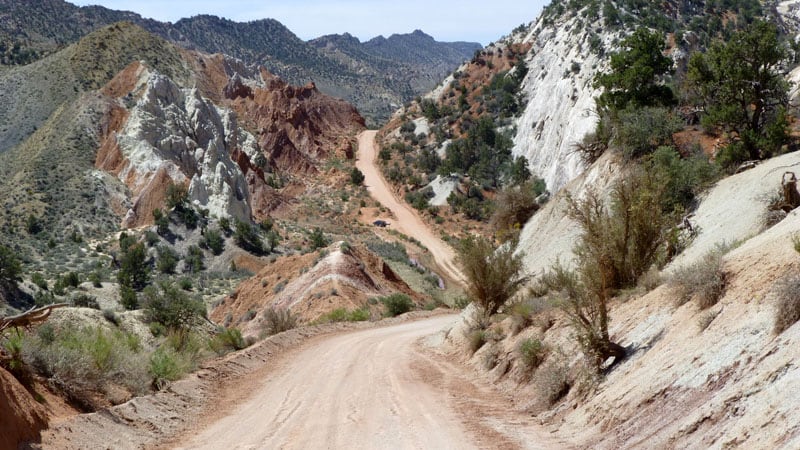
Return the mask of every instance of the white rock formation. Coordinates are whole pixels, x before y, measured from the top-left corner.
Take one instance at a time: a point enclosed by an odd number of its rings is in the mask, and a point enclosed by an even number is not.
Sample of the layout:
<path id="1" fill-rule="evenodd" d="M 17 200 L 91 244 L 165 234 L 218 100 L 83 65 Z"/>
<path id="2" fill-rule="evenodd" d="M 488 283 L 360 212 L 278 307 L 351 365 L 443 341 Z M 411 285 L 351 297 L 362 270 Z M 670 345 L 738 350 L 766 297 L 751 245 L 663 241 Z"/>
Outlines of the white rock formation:
<path id="1" fill-rule="evenodd" d="M 449 176 L 445 177 L 439 175 L 426 186 L 431 187 L 435 195 L 428 201 L 429 205 L 434 206 L 443 206 L 447 204 L 447 200 L 449 196 L 457 187 L 460 181 L 458 177 Z"/>
<path id="2" fill-rule="evenodd" d="M 135 92 L 139 99 L 129 112 L 129 118 L 117 139 L 121 150 L 128 162 L 118 176 L 130 185 L 135 195 L 145 191 L 148 184 L 154 182 L 156 173 L 164 170 L 175 183 L 189 181 L 189 195 L 192 202 L 220 217 L 232 216 L 243 219 L 250 218 L 249 195 L 245 178 L 237 163 L 232 160 L 231 153 L 238 148 L 253 159 L 258 152 L 255 137 L 238 127 L 234 116 L 230 111 L 219 108 L 210 101 L 202 97 L 196 89 L 182 89 L 170 79 L 158 73 L 146 70 L 141 73 Z"/>
<path id="3" fill-rule="evenodd" d="M 590 48 L 589 39 L 593 31 L 601 40 L 607 52 L 611 48 L 615 36 L 603 31 L 601 24 L 597 23 L 588 27 L 579 24 L 579 16 L 558 18 L 551 24 L 547 24 L 541 17 L 521 41 L 532 44 L 526 60 L 529 70 L 521 88 L 528 104 L 517 122 L 517 133 L 514 140 L 513 155 L 527 157 L 531 172 L 544 179 L 550 192 L 556 192 L 585 169 L 578 154 L 574 150 L 574 145 L 595 129 L 597 117 L 594 111 L 594 98 L 600 93 L 592 87 L 593 76 L 605 66 L 605 59 Z"/>

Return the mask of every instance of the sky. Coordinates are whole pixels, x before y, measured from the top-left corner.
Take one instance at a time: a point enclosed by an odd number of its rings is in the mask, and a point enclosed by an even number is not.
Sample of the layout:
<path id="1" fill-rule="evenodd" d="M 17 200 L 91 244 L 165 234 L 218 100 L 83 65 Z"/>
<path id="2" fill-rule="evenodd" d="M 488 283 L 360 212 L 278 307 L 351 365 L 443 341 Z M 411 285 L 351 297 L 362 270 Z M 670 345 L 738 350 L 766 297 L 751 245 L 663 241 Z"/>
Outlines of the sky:
<path id="1" fill-rule="evenodd" d="M 387 36 L 397 33 L 409 33 L 419 28 L 439 41 L 460 41 L 479 42 L 484 45 L 497 40 L 521 24 L 530 22 L 537 18 L 542 9 L 551 0 L 224 0 L 72 0 L 71 2 L 81 6 L 98 4 L 111 9 L 133 11 L 145 17 L 170 22 L 200 14 L 210 14 L 241 22 L 266 18 L 272 18 L 281 22 L 302 39 L 307 40 L 328 34 L 342 34 L 346 32 L 357 37 L 363 42 L 379 35 Z"/>

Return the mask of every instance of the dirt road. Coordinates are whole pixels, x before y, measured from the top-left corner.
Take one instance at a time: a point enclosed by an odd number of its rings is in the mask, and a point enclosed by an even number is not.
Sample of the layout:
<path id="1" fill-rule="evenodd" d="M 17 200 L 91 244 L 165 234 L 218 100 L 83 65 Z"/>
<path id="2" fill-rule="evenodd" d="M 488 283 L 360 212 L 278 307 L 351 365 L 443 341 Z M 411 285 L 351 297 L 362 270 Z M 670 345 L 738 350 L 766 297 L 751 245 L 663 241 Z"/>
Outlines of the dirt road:
<path id="1" fill-rule="evenodd" d="M 391 227 L 420 241 L 431 253 L 440 269 L 451 279 L 463 283 L 464 278 L 455 262 L 455 253 L 452 248 L 435 235 L 426 225 L 417 213 L 409 206 L 395 197 L 388 183 L 383 177 L 376 164 L 377 152 L 375 142 L 376 130 L 366 130 L 359 135 L 358 148 L 358 158 L 355 165 L 365 176 L 364 183 L 372 197 L 389 209 L 396 218 L 391 222 Z"/>
<path id="2" fill-rule="evenodd" d="M 537 437 L 538 430 L 530 417 L 507 417 L 509 413 L 494 393 L 481 390 L 464 377 L 462 368 L 431 355 L 419 341 L 423 337 L 432 335 L 457 319 L 452 314 L 391 326 L 352 332 L 312 342 L 277 367 L 257 385 L 247 387 L 251 394 L 227 416 L 211 424 L 180 449 L 251 449 L 270 448 L 293 449 L 367 449 L 390 448 L 436 449 L 508 448 L 555 448 L 545 438 Z"/>

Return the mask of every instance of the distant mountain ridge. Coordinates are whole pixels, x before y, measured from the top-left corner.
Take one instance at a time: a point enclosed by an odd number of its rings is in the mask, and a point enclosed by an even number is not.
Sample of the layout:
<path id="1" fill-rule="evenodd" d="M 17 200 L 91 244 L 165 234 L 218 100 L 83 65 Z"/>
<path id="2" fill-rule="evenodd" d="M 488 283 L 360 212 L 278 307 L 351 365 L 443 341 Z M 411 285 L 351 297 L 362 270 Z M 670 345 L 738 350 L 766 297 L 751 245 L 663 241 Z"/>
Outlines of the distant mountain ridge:
<path id="1" fill-rule="evenodd" d="M 145 18 L 133 12 L 114 10 L 99 6 L 79 7 L 62 0 L 34 0 L 23 2 L 12 0 L 0 0 L 0 66 L 26 64 L 52 53 L 102 27 L 120 21 L 128 21 L 183 47 L 208 53 L 221 53 L 261 65 L 293 84 L 304 84 L 312 80 L 324 93 L 342 98 L 356 105 L 372 125 L 387 119 L 397 106 L 431 89 L 462 62 L 472 56 L 482 45 L 468 42 L 442 43 L 418 30 L 408 34 L 393 35 L 388 38 L 380 36 L 363 43 L 348 34 L 324 36 L 308 42 L 302 40 L 282 24 L 274 19 L 261 19 L 243 23 L 208 15 L 201 15 L 179 20 L 173 24 Z"/>

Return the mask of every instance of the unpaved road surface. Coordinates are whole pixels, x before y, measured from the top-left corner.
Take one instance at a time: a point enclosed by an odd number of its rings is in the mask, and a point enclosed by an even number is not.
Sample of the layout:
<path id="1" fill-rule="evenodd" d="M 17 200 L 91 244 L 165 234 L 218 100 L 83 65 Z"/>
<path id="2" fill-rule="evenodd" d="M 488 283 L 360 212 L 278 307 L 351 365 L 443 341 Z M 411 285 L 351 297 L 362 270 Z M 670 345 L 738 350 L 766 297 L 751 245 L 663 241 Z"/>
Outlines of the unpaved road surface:
<path id="1" fill-rule="evenodd" d="M 397 199 L 393 194 L 389 183 L 385 180 L 376 164 L 377 154 L 375 139 L 377 131 L 367 130 L 359 134 L 358 149 L 358 158 L 355 165 L 365 176 L 364 183 L 372 197 L 382 204 L 393 213 L 395 219 L 391 221 L 391 227 L 420 241 L 431 253 L 440 269 L 444 271 L 449 278 L 463 283 L 464 277 L 455 263 L 455 253 L 452 248 L 435 235 L 414 210 L 404 202 Z"/>
<path id="2" fill-rule="evenodd" d="M 177 448 L 223 449 L 385 449 L 559 448 L 542 433 L 528 416 L 507 411 L 508 407 L 488 387 L 483 390 L 466 379 L 462 368 L 437 355 L 422 342 L 456 320 L 456 316 L 448 315 L 386 327 L 381 327 L 346 333 L 311 342 L 276 367 L 259 384 L 240 387 L 249 391 L 248 397 L 227 415 L 199 430 L 187 434 L 194 438 Z"/>

